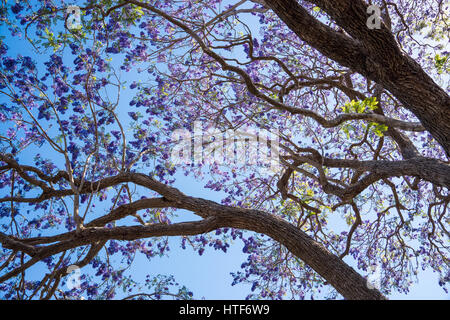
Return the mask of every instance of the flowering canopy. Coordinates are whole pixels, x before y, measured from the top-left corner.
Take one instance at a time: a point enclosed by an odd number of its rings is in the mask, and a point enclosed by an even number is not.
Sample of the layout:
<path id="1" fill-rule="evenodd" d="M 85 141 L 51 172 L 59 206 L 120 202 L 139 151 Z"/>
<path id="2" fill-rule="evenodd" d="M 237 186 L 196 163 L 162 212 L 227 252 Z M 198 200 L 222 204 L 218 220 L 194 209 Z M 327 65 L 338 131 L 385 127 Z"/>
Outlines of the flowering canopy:
<path id="1" fill-rule="evenodd" d="M 449 7 L 439 0 L 395 1 L 371 1 L 382 9 L 381 29 L 367 28 L 367 4 L 362 0 L 207 1 L 101 0 L 80 3 L 80 23 L 71 28 L 73 17 L 66 2 L 22 1 L 1 10 L 2 27 L 8 35 L 0 41 L 0 286 L 5 298 L 24 299 L 77 298 L 115 298 L 120 287 L 129 293 L 128 298 L 190 298 L 194 295 L 171 276 L 151 275 L 141 284 L 125 273 L 138 253 L 150 259 L 169 253 L 168 237 L 179 236 L 182 248 L 189 246 L 202 255 L 207 246 L 226 252 L 233 240 L 240 239 L 248 258 L 233 276 L 233 283 L 251 283 L 249 298 L 277 299 L 315 297 L 324 287 L 333 287 L 328 296 L 352 299 L 380 299 L 394 291 L 406 292 L 420 269 L 430 268 L 439 273 L 442 287 L 449 281 L 447 208 L 450 200 L 450 99 L 448 93 L 448 52 L 443 44 L 448 43 Z M 281 172 L 268 171 L 265 164 L 230 161 L 175 164 L 171 158 L 174 131 L 181 129 L 193 131 L 195 121 L 223 132 L 245 128 L 278 133 Z M 179 173 L 203 182 L 212 194 L 222 190 L 226 195 L 220 203 L 191 197 L 172 187 Z M 368 287 L 364 278 L 345 263 L 354 263 L 366 276 L 377 267 L 381 269 L 379 290 Z M 72 264 L 90 271 L 82 275 L 80 284 L 68 290 L 66 273 Z M 27 272 L 40 263 L 46 270 L 38 280 L 28 276 Z M 200 221 L 184 222 L 181 208 L 199 215 Z M 33 52 L 17 52 L 18 43 L 32 48 Z M 111 263 L 114 255 L 124 257 L 120 264 Z"/>

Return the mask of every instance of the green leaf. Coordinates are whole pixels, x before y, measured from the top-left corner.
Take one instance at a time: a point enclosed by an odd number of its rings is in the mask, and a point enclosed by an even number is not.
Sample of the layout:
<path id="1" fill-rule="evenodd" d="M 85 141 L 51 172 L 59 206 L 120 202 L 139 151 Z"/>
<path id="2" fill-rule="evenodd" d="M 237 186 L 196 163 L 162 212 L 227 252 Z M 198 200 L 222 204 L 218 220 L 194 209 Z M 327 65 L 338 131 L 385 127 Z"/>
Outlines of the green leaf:
<path id="1" fill-rule="evenodd" d="M 370 98 L 367 98 L 363 100 L 357 100 L 359 101 L 352 100 L 344 105 L 344 106 L 340 108 L 346 113 L 362 113 L 366 112 L 367 109 L 374 110 L 378 107 L 378 103 L 375 96 Z"/>
<path id="2" fill-rule="evenodd" d="M 373 130 L 373 131 L 377 136 L 381 137 L 383 136 L 385 131 L 387 131 L 388 127 L 385 125 L 384 124 L 372 123 L 374 125 Z"/>
<path id="3" fill-rule="evenodd" d="M 448 56 L 444 56 L 442 57 L 438 54 L 436 54 L 434 58 L 434 62 L 435 66 L 438 71 L 439 74 L 441 74 L 445 71 L 449 71 L 450 69 L 449 67 L 445 68 L 445 65 L 448 59 Z"/>

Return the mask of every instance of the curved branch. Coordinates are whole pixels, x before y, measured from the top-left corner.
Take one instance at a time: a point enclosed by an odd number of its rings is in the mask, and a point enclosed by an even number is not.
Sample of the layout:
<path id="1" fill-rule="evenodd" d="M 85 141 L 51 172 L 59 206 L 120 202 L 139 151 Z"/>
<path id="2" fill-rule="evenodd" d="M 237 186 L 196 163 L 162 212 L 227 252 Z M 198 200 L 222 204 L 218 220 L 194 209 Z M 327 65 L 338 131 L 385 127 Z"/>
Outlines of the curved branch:
<path id="1" fill-rule="evenodd" d="M 385 299 L 379 291 L 367 287 L 366 280 L 354 270 L 335 255 L 330 252 L 322 245 L 314 240 L 294 225 L 274 215 L 258 210 L 236 208 L 218 204 L 213 201 L 186 196 L 177 189 L 156 181 L 150 177 L 142 174 L 128 173 L 112 179 L 118 182 L 127 178 L 136 184 L 146 187 L 161 194 L 178 208 L 189 210 L 205 219 L 201 221 L 179 223 L 171 225 L 162 224 L 143 226 L 120 227 L 110 228 L 97 228 L 93 227 L 70 232 L 60 236 L 61 242 L 45 247 L 41 247 L 31 260 L 0 278 L 0 282 L 7 280 L 44 258 L 72 248 L 110 239 L 123 240 L 133 240 L 146 237 L 192 235 L 206 233 L 218 228 L 229 227 L 249 230 L 267 235 L 282 244 L 295 255 L 301 259 L 323 277 L 347 299 Z"/>

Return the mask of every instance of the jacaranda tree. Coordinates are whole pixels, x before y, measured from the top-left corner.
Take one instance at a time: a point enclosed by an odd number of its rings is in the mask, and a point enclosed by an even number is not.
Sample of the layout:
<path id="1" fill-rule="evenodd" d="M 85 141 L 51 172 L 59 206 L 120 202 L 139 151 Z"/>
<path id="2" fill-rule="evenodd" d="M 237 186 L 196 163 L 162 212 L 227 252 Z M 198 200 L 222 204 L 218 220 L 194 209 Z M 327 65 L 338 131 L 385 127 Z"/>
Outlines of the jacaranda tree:
<path id="1" fill-rule="evenodd" d="M 383 299 L 393 291 L 406 292 L 423 268 L 436 271 L 444 290 L 450 279 L 449 259 L 450 115 L 448 45 L 449 4 L 441 0 L 263 0 L 200 0 L 91 0 L 77 3 L 45 0 L 40 1 L 2 1 L 0 56 L 0 293 L 5 299 L 54 299 L 101 298 L 156 299 L 170 297 L 186 299 L 196 296 L 170 275 L 150 275 L 142 284 L 127 273 L 136 255 L 146 255 L 150 260 L 169 253 L 168 237 L 176 237 L 181 247 L 201 255 L 208 246 L 226 252 L 232 242 L 242 241 L 247 259 L 233 275 L 233 284 L 251 283 L 248 298 L 272 299 L 321 297 L 319 291 L 330 287 L 328 298 Z M 173 188 L 177 176 L 202 182 L 212 196 L 221 194 L 221 203 L 191 196 L 188 185 L 185 190 Z M 262 160 L 248 161 L 253 142 L 278 161 L 278 170 Z M 246 131 L 272 133 L 272 139 L 238 139 L 227 133 Z M 70 273 L 81 268 L 80 285 L 67 286 Z M 365 278 L 378 268 L 380 285 L 371 287 Z M 223 145 L 238 146 L 226 154 L 220 151 Z M 195 220 L 184 218 L 186 210 L 199 217 Z"/>

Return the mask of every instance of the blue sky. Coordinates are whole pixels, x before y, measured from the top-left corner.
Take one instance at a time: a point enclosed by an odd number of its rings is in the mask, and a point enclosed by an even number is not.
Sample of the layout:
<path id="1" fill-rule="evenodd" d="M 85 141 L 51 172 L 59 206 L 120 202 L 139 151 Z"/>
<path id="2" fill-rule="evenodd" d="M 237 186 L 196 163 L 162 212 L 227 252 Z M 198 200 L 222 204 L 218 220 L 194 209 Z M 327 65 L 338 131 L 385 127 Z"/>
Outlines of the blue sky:
<path id="1" fill-rule="evenodd" d="M 210 299 L 243 299 L 248 294 L 250 286 L 238 285 L 231 287 L 232 278 L 229 272 L 237 271 L 246 257 L 242 252 L 243 245 L 239 242 L 234 243 L 227 254 L 210 249 L 205 252 L 203 256 L 199 256 L 191 250 L 172 250 L 171 257 L 149 262 L 149 267 L 153 270 L 170 271 L 179 280 L 185 284 L 199 297 L 203 296 Z M 429 271 L 421 271 L 418 276 L 421 282 L 413 285 L 409 294 L 394 293 L 388 297 L 391 299 L 450 299 L 450 295 L 447 295 L 438 284 L 438 278 L 436 273 Z M 202 188 L 202 184 L 180 175 L 175 184 L 181 190 L 190 190 L 184 192 L 192 196 L 203 197 L 212 200 L 219 201 L 221 198 L 207 191 Z M 147 263 L 143 261 L 142 263 L 143 267 Z M 355 264 L 351 265 L 355 268 Z M 183 268 L 179 267 L 181 264 Z"/>
<path id="2" fill-rule="evenodd" d="M 178 281 L 193 291 L 196 298 L 219 299 L 243 299 L 249 292 L 250 286 L 241 284 L 231 287 L 232 278 L 230 272 L 238 271 L 242 262 L 247 258 L 242 251 L 243 244 L 238 240 L 232 244 L 227 254 L 210 248 L 201 256 L 189 249 L 184 250 L 179 247 L 179 239 L 172 239 L 170 257 L 154 258 L 150 261 L 143 256 L 138 256 L 131 271 L 136 280 L 143 279 L 147 273 L 158 274 L 173 274 Z M 429 271 L 423 271 L 418 274 L 420 282 L 412 286 L 411 291 L 408 295 L 395 293 L 388 297 L 394 299 L 449 299 L 450 295 L 446 294 L 438 284 L 437 275 Z M 191 196 L 201 197 L 219 202 L 224 194 L 204 189 L 202 182 L 195 181 L 193 177 L 186 177 L 181 174 L 176 174 L 177 180 L 174 186 L 179 188 L 183 192 Z M 46 57 L 37 55 L 31 50 L 31 46 L 24 40 L 19 42 L 15 39 L 9 38 L 5 40 L 10 49 L 8 54 L 13 56 L 17 54 L 28 55 L 40 63 L 46 61 Z M 132 96 L 132 91 L 128 89 L 123 92 L 121 98 L 120 117 L 128 119 L 127 113 L 129 109 L 128 102 Z M 179 217 L 188 220 L 198 219 L 193 214 L 185 212 Z M 33 277 L 39 277 L 42 273 L 42 268 L 36 266 L 33 270 Z M 129 80 L 128 85 L 140 75 L 134 74 L 123 75 Z M 26 159 L 28 155 L 34 155 L 35 148 L 21 155 L 21 159 Z M 0 30 L 0 35 L 8 35 L 6 30 Z M 43 149 L 38 152 L 45 153 L 49 151 Z M 2 127 L 0 133 L 7 129 Z"/>

